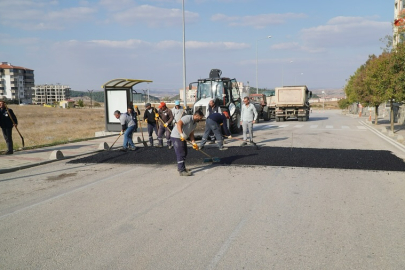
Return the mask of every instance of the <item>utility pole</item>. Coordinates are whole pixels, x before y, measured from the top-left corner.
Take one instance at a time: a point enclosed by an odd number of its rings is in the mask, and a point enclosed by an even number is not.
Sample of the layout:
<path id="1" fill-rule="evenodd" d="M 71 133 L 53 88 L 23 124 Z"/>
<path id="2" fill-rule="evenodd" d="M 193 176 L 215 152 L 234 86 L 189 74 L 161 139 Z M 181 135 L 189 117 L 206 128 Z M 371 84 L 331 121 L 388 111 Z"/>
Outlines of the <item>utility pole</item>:
<path id="1" fill-rule="evenodd" d="M 90 108 L 92 108 L 92 94 L 94 90 L 86 90 L 89 92 L 91 101 L 90 104 Z"/>

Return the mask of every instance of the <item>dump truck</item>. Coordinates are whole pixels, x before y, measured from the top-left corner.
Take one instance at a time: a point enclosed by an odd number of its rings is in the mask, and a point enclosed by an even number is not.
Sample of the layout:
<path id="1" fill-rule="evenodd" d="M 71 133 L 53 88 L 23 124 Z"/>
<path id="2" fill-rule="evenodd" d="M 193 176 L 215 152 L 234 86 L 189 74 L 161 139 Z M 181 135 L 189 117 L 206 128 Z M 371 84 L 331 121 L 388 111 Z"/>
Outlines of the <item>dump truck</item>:
<path id="1" fill-rule="evenodd" d="M 267 107 L 267 103 L 266 96 L 263 94 L 250 94 L 249 97 L 249 102 L 254 105 L 258 114 L 256 121 L 259 122 L 259 119 L 264 119 L 262 120 L 267 121 L 269 120 L 267 110 L 264 114 L 265 107 Z"/>
<path id="2" fill-rule="evenodd" d="M 265 114 L 267 110 L 268 117 L 269 121 L 271 119 L 275 119 L 276 101 L 275 96 L 273 95 L 271 96 L 266 96 L 266 98 L 267 108 L 264 108 L 264 112 Z"/>
<path id="3" fill-rule="evenodd" d="M 270 121 L 270 120 L 275 118 L 275 112 L 276 106 L 275 99 L 274 95 L 268 96 L 264 94 L 250 94 L 249 97 L 250 101 L 255 107 L 258 113 L 258 117 L 257 121 L 259 121 L 259 119 L 263 119 L 265 121 Z"/>
<path id="4" fill-rule="evenodd" d="M 287 86 L 275 88 L 275 101 L 276 105 L 275 116 L 276 121 L 284 121 L 291 118 L 296 118 L 300 121 L 307 121 L 309 118 L 310 107 L 309 100 L 312 96 L 312 92 L 308 90 L 307 86 L 303 85 L 304 86 Z"/>
<path id="5" fill-rule="evenodd" d="M 256 120 L 258 123 L 261 118 L 265 121 L 270 121 L 271 117 L 271 110 L 268 105 L 268 101 L 267 103 L 268 97 L 264 94 L 250 94 L 249 97 L 250 103 L 252 103 L 255 107 L 258 115 Z"/>
<path id="6" fill-rule="evenodd" d="M 221 69 L 212 69 L 209 74 L 209 78 L 204 79 L 200 79 L 196 82 L 189 83 L 189 89 L 191 90 L 193 85 L 197 83 L 196 100 L 191 111 L 201 110 L 204 115 L 205 116 L 210 100 L 214 101 L 215 105 L 220 107 L 222 112 L 226 111 L 230 114 L 229 125 L 228 125 L 231 133 L 240 133 L 242 129 L 240 122 L 241 116 L 241 97 L 236 78 L 221 77 L 222 73 Z"/>

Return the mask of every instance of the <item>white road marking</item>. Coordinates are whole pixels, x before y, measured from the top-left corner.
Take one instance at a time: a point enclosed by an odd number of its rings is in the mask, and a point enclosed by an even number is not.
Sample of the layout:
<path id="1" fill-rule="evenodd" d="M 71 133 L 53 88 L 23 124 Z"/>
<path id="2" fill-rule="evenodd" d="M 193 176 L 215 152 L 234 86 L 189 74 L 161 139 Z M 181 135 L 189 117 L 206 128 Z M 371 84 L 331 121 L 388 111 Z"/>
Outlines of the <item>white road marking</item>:
<path id="1" fill-rule="evenodd" d="M 363 126 L 357 126 L 358 129 L 367 129 L 367 127 Z"/>
<path id="2" fill-rule="evenodd" d="M 386 141 L 398 149 L 404 152 L 405 152 L 405 146 L 394 140 L 390 138 L 385 135 L 381 134 L 382 133 L 378 131 L 373 127 L 367 126 L 367 124 L 362 121 L 358 121 L 361 123 L 359 124 L 366 125 L 362 127 L 365 129 L 367 129 L 374 133 L 378 136 Z"/>
<path id="3" fill-rule="evenodd" d="M 349 129 L 349 126 L 342 126 L 342 129 Z"/>
<path id="4" fill-rule="evenodd" d="M 329 129 L 333 129 L 333 126 L 331 125 L 326 125 L 325 129 L 326 128 Z"/>
<path id="5" fill-rule="evenodd" d="M 284 127 L 288 127 L 290 125 L 281 125 L 278 127 L 283 128 Z"/>
<path id="6" fill-rule="evenodd" d="M 310 128 L 317 128 L 319 126 L 317 125 L 311 125 Z"/>
<path id="7" fill-rule="evenodd" d="M 302 128 L 304 126 L 302 125 L 296 125 L 293 127 L 298 128 Z"/>

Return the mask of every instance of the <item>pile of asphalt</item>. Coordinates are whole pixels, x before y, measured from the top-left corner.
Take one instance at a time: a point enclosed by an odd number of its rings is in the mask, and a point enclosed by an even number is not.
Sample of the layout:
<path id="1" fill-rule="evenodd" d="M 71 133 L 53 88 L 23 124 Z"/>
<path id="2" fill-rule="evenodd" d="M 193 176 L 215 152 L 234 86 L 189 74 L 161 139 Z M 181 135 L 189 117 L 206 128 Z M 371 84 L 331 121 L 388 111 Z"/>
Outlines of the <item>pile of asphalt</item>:
<path id="1" fill-rule="evenodd" d="M 405 162 L 388 151 L 361 150 L 343 149 L 326 149 L 275 147 L 262 147 L 258 148 L 251 146 L 243 147 L 230 147 L 225 151 L 221 151 L 216 147 L 206 147 L 203 151 L 211 156 L 220 158 L 220 162 L 214 164 L 225 165 L 257 165 L 291 167 L 327 168 L 344 169 L 375 170 L 382 171 L 405 171 Z M 151 164 L 162 165 L 177 164 L 174 149 L 169 150 L 168 148 L 141 147 L 134 151 L 123 152 L 116 150 L 99 152 L 95 154 L 69 161 L 69 163 L 98 163 L 121 164 Z M 205 159 L 207 158 L 204 154 L 189 148 L 186 163 L 187 165 L 198 164 L 203 164 Z"/>

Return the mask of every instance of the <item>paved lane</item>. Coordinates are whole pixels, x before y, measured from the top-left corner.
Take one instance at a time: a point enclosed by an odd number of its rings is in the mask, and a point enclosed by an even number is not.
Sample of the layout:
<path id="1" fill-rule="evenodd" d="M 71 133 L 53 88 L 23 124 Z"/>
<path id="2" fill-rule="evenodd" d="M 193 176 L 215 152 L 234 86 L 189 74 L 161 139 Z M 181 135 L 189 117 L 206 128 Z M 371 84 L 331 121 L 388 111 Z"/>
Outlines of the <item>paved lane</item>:
<path id="1" fill-rule="evenodd" d="M 388 269 L 405 269 L 404 223 L 405 217 L 405 172 L 364 170 L 268 166 L 221 166 L 209 164 L 190 164 L 195 175 L 191 177 L 179 177 L 173 164 L 119 164 L 107 162 L 98 164 L 60 162 L 3 175 L 0 184 L 0 269 Z M 255 135 L 266 140 L 267 147 L 301 148 L 314 151 L 329 145 L 336 150 L 352 150 L 356 147 L 378 151 L 391 147 L 396 154 L 401 151 L 368 130 L 355 129 L 357 118 L 346 121 L 339 116 L 327 116 L 332 120 L 327 123 L 294 123 L 290 126 L 258 130 Z M 325 126 L 325 130 L 314 131 L 311 125 Z M 349 126 L 349 131 L 334 129 L 338 126 Z M 335 127 L 326 132 L 326 124 Z M 230 144 L 236 147 L 237 141 Z"/>

